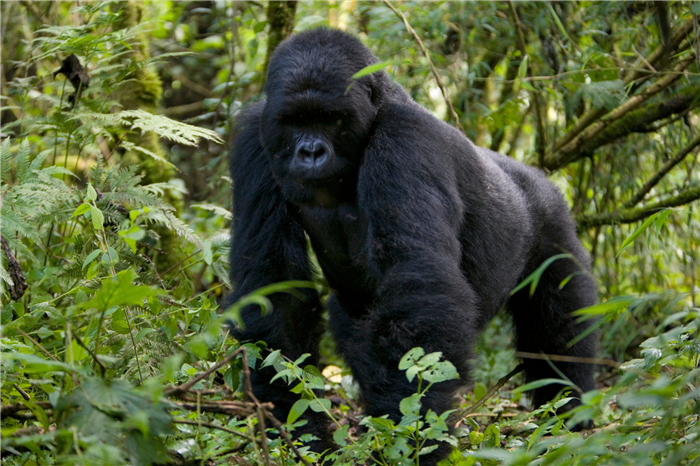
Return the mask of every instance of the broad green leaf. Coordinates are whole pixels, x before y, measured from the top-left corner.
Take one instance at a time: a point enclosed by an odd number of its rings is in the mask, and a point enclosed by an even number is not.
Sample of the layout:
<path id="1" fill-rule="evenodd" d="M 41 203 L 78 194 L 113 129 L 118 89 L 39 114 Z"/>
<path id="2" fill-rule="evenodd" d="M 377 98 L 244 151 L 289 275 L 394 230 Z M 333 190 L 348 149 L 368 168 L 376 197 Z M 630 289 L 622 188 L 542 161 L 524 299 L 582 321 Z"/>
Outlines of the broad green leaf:
<path id="1" fill-rule="evenodd" d="M 92 222 L 93 224 L 93 228 L 97 230 L 102 230 L 104 227 L 104 216 L 102 212 L 96 207 L 92 205 L 89 206 L 90 209 Z"/>
<path id="2" fill-rule="evenodd" d="M 83 262 L 82 269 L 84 269 L 88 265 L 102 252 L 101 249 L 97 249 L 93 251 L 85 258 Z"/>
<path id="3" fill-rule="evenodd" d="M 617 80 L 593 82 L 587 84 L 583 84 L 580 89 L 580 93 L 585 97 L 589 98 L 593 106 L 596 110 L 603 108 L 610 110 L 620 104 L 626 97 L 625 87 L 622 80 L 616 79 Z"/>
<path id="4" fill-rule="evenodd" d="M 330 411 L 331 406 L 331 402 L 329 399 L 321 398 L 315 398 L 310 402 L 309 406 L 313 411 L 318 412 L 326 412 Z"/>
<path id="5" fill-rule="evenodd" d="M 400 361 L 398 366 L 400 370 L 405 370 L 416 363 L 416 361 L 424 355 L 425 351 L 420 347 L 416 347 L 411 349 L 404 355 Z"/>
<path id="6" fill-rule="evenodd" d="M 89 211 L 91 207 L 91 205 L 87 203 L 84 203 L 80 205 L 80 206 L 76 208 L 71 217 L 71 218 L 82 215 Z"/>
<path id="7" fill-rule="evenodd" d="M 421 405 L 421 394 L 415 393 L 408 397 L 401 400 L 399 408 L 400 408 L 400 412 L 404 415 L 418 415 L 420 411 Z"/>
<path id="8" fill-rule="evenodd" d="M 517 77 L 521 79 L 527 77 L 527 70 L 529 59 L 529 55 L 526 54 L 522 59 L 520 62 Z"/>
<path id="9" fill-rule="evenodd" d="M 88 202 L 92 202 L 96 200 L 97 199 L 97 195 L 96 191 L 90 182 L 87 187 L 86 201 Z"/>
<path id="10" fill-rule="evenodd" d="M 603 303 L 601 303 L 574 311 L 572 314 L 578 316 L 585 316 L 589 317 L 594 316 L 598 316 L 612 313 L 624 308 L 626 308 L 636 300 L 636 298 L 632 296 L 617 296 Z"/>
<path id="11" fill-rule="evenodd" d="M 299 399 L 294 403 L 289 412 L 287 420 L 287 423 L 290 424 L 294 423 L 308 408 L 311 400 L 303 399 Z"/>
<path id="12" fill-rule="evenodd" d="M 133 285 L 132 282 L 139 276 L 131 269 L 127 269 L 118 273 L 116 276 L 107 278 L 103 281 L 101 287 L 89 301 L 77 305 L 78 308 L 93 308 L 104 311 L 114 306 L 135 305 L 141 306 L 145 298 L 158 295 L 160 292 L 157 288 L 143 285 Z"/>
<path id="13" fill-rule="evenodd" d="M 336 444 L 340 446 L 346 446 L 349 435 L 348 435 L 350 424 L 346 424 L 335 430 L 333 434 L 333 439 Z"/>
<path id="14" fill-rule="evenodd" d="M 459 375 L 454 365 L 448 361 L 442 361 L 435 364 L 423 373 L 423 379 L 430 383 L 437 383 L 449 380 L 459 379 Z"/>

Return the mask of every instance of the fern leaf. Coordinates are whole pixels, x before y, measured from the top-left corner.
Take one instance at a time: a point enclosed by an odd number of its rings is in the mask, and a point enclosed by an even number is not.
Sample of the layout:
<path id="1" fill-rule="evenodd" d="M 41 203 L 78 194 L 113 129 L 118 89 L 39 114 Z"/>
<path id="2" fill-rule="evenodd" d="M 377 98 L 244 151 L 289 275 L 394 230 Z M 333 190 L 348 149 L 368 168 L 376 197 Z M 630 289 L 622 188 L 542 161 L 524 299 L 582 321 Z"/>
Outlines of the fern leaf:
<path id="1" fill-rule="evenodd" d="M 132 129 L 137 129 L 154 132 L 160 136 L 177 143 L 192 146 L 196 146 L 201 138 L 220 143 L 224 142 L 217 133 L 211 130 L 190 125 L 171 119 L 161 115 L 155 115 L 139 109 L 123 111 L 115 115 L 122 123 L 130 124 Z"/>
<path id="2" fill-rule="evenodd" d="M 168 228 L 175 232 L 178 236 L 187 240 L 196 245 L 201 249 L 203 249 L 203 243 L 192 229 L 180 219 L 167 210 L 163 210 L 162 213 L 166 221 L 165 223 Z"/>
<path id="3" fill-rule="evenodd" d="M 30 164 L 29 171 L 32 172 L 36 171 L 41 170 L 44 162 L 47 156 L 54 150 L 49 149 L 39 153 Z"/>
<path id="4" fill-rule="evenodd" d="M 22 140 L 19 149 L 16 155 L 16 159 L 18 174 L 18 178 L 19 182 L 25 181 L 29 173 L 30 162 L 29 157 L 29 143 L 27 139 Z"/>
<path id="5" fill-rule="evenodd" d="M 150 157 L 171 167 L 178 171 L 180 170 L 173 164 L 167 160 L 151 151 L 128 141 L 122 141 L 121 146 L 126 150 L 132 150 L 141 153 Z"/>
<path id="6" fill-rule="evenodd" d="M 7 138 L 0 143 L 0 162 L 1 178 L 4 183 L 8 183 L 9 179 L 11 154 L 10 151 L 10 140 L 11 139 Z"/>
<path id="7" fill-rule="evenodd" d="M 0 261 L 0 277 L 3 281 L 7 283 L 8 286 L 13 286 L 14 284 L 9 274 L 2 263 L 2 261 Z"/>
<path id="8" fill-rule="evenodd" d="M 192 205 L 192 207 L 214 212 L 214 213 L 223 217 L 228 220 L 232 220 L 232 214 L 229 210 L 222 208 L 222 207 L 207 203 L 196 204 Z"/>

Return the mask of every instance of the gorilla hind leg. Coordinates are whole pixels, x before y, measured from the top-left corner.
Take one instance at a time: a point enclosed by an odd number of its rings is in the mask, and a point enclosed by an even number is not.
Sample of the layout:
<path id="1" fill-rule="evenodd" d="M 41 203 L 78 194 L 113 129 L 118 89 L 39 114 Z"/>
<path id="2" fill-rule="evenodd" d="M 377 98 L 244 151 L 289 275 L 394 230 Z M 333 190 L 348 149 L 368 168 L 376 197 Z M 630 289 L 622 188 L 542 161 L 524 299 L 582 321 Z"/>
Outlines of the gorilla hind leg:
<path id="1" fill-rule="evenodd" d="M 578 322 L 571 312 L 594 304 L 597 298 L 597 292 L 595 283 L 587 270 L 582 270 L 581 263 L 587 261 L 581 247 L 577 244 L 575 250 L 580 262 L 567 258 L 556 259 L 542 274 L 535 292 L 530 297 L 530 287 L 528 286 L 516 293 L 509 301 L 508 305 L 513 315 L 517 336 L 517 351 L 522 352 L 542 354 L 544 359 L 524 358 L 527 382 L 548 378 L 562 379 L 562 374 L 583 392 L 594 389 L 593 375 L 594 365 L 589 363 L 547 360 L 546 355 L 562 356 L 576 358 L 594 358 L 596 350 L 596 334 L 592 332 L 572 345 L 572 341 L 589 330 L 592 321 Z M 559 384 L 549 384 L 535 390 L 533 400 L 534 406 L 539 406 L 555 397 L 564 386 Z M 532 261 L 533 269 L 539 266 L 548 256 L 544 255 L 539 262 Z M 564 408 L 566 410 L 578 405 L 579 401 L 573 401 Z M 551 252 L 550 257 L 559 251 Z"/>

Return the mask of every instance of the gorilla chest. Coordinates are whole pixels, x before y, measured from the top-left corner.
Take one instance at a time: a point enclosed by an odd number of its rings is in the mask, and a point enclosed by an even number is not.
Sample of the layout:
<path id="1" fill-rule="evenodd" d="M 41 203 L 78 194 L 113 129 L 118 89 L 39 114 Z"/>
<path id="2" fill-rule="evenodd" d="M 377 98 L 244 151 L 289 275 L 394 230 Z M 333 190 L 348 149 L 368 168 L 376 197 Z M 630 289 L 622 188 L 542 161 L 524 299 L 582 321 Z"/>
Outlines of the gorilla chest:
<path id="1" fill-rule="evenodd" d="M 355 292 L 370 293 L 373 287 L 367 273 L 367 249 L 366 245 L 368 226 L 367 220 L 357 206 L 340 206 L 335 208 L 315 207 L 301 207 L 300 212 L 300 220 L 311 241 L 312 246 L 321 267 L 331 287 L 336 289 Z"/>

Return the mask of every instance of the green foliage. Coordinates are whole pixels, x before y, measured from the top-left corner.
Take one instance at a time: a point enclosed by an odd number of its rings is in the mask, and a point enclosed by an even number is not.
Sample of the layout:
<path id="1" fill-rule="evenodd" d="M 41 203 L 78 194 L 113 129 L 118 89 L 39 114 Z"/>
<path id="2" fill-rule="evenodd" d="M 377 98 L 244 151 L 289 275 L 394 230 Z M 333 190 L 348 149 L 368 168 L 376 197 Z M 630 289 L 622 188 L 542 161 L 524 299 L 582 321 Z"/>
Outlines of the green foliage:
<path id="1" fill-rule="evenodd" d="M 400 402 L 401 420 L 365 416 L 356 404 L 358 388 L 347 368 L 331 381 L 318 368 L 285 359 L 277 349 L 229 339 L 223 321 L 236 321 L 244 304 L 260 305 L 262 312 L 274 312 L 266 295 L 309 287 L 328 293 L 321 283 L 287 282 L 264 287 L 225 310 L 216 302 L 229 287 L 227 222 L 231 219 L 227 158 L 232 118 L 261 92 L 269 31 L 264 5 L 251 2 L 1 2 L 3 68 L 0 140 L 0 232 L 8 247 L 1 254 L 0 350 L 3 464 L 137 465 L 160 464 L 300 464 L 285 438 L 269 434 L 265 453 L 258 413 L 245 402 L 246 368 L 273 366 L 300 398 L 281 427 L 293 434 L 309 411 L 329 416 L 338 450 L 329 457 L 334 464 L 418 464 L 437 443 L 453 446 L 447 465 L 688 465 L 700 463 L 698 414 L 700 354 L 697 263 L 700 235 L 698 206 L 686 201 L 672 208 L 644 210 L 656 202 L 698 189 L 696 136 L 699 123 L 697 46 L 692 27 L 655 62 L 654 54 L 664 43 L 656 2 L 513 3 L 526 43 L 521 51 L 511 5 L 497 2 L 396 2 L 423 41 L 469 137 L 519 160 L 545 167 L 570 201 L 576 220 L 634 211 L 645 215 L 629 225 L 601 225 L 580 230 L 593 259 L 593 272 L 600 285 L 601 303 L 578 311 L 576 318 L 594 318 L 601 338 L 600 356 L 619 368 L 600 368 L 597 389 L 583 396 L 581 407 L 557 415 L 557 409 L 579 393 L 572 389 L 541 408 L 527 406 L 527 390 L 547 381 L 525 385 L 514 379 L 493 393 L 488 390 L 516 365 L 508 317 L 499 314 L 478 339 L 472 379 L 455 411 L 438 415 L 422 408 L 425 393 L 458 376 L 453 366 L 440 355 L 413 348 L 399 365 L 417 391 Z M 303 2 L 297 7 L 296 32 L 320 25 L 341 25 L 362 38 L 383 61 L 359 71 L 355 79 L 385 69 L 420 103 L 444 118 L 448 110 L 421 49 L 389 7 L 373 2 Z M 75 54 L 90 79 L 77 98 L 71 81 L 54 74 L 68 55 Z M 666 3 L 673 32 L 699 15 L 698 3 Z M 565 253 L 549 259 L 517 287 L 534 293 L 541 275 L 554 260 L 571 260 Z M 602 128 L 558 149 L 554 148 L 592 114 L 585 129 Z M 325 342 L 321 362 L 344 365 Z M 589 420 L 597 427 L 581 435 L 568 429 Z M 309 463 L 319 457 L 297 440 L 296 446 Z M 633 98 L 646 99 L 627 114 L 624 110 Z M 657 91 L 653 87 L 672 76 L 675 80 Z M 185 394 L 172 389 L 195 381 Z M 544 161 L 537 152 L 538 141 L 544 142 Z M 23 278 L 29 286 L 16 299 Z M 267 422 L 268 434 L 279 429 Z M 686 149 L 687 156 L 671 164 Z"/>

